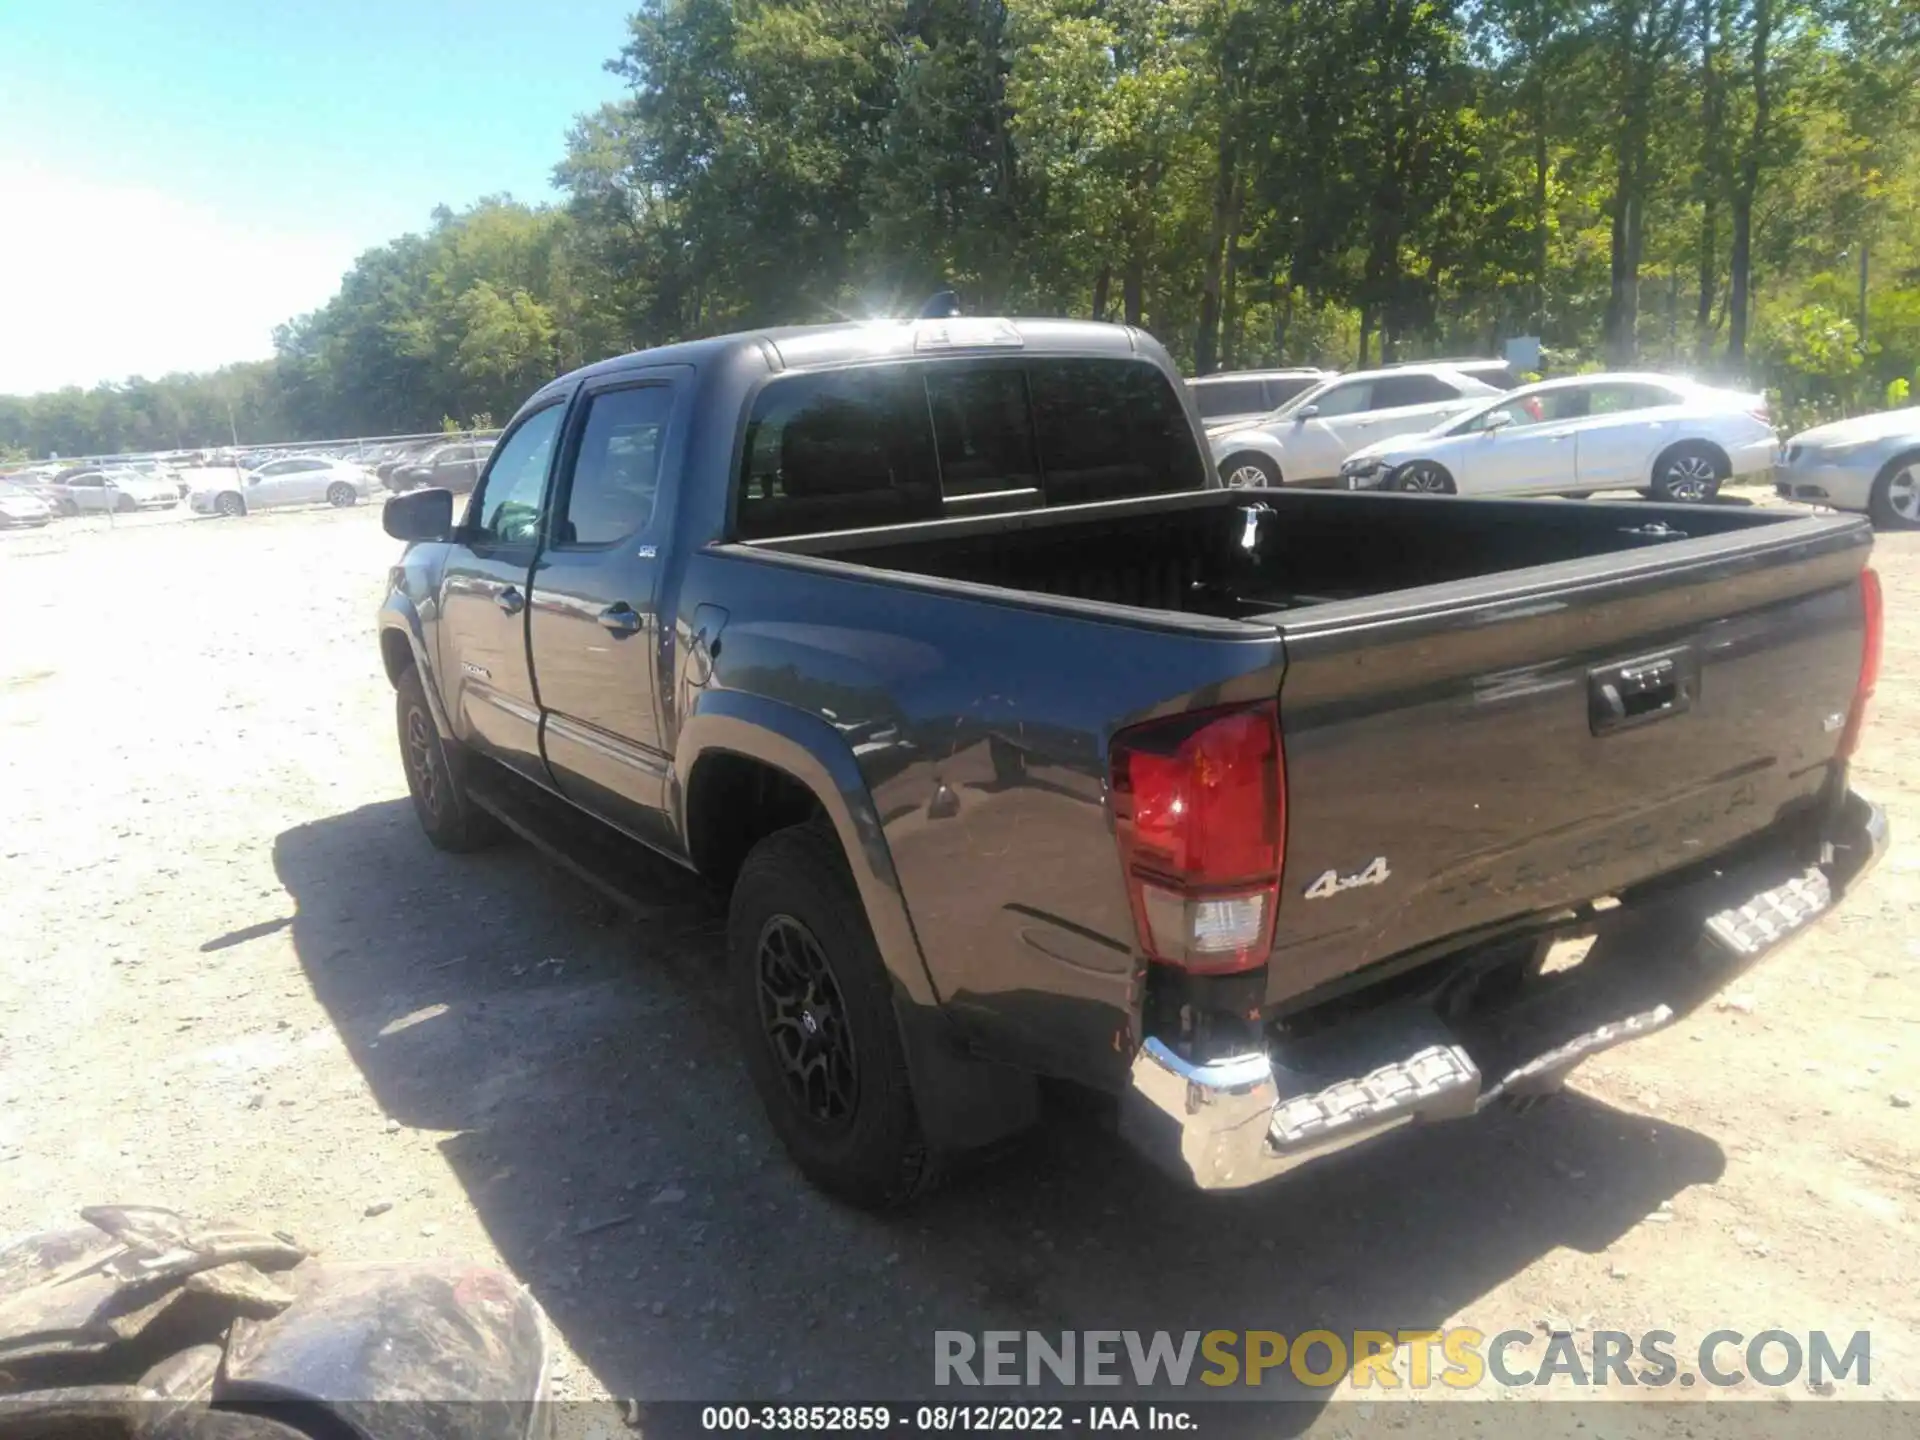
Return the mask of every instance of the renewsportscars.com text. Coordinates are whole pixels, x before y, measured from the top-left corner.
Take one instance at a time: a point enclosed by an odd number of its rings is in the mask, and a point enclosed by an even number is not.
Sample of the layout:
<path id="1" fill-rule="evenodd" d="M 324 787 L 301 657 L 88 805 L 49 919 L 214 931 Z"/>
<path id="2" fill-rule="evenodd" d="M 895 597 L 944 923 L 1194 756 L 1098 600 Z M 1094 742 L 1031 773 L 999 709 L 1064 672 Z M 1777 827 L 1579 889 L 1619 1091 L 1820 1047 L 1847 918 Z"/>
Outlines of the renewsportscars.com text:
<path id="1" fill-rule="evenodd" d="M 1307 1386 L 1329 1387 L 1346 1382 L 1356 1389 L 1471 1389 L 1490 1382 L 1507 1387 L 1731 1387 L 1750 1382 L 1771 1388 L 1804 1382 L 1823 1394 L 1831 1386 L 1869 1387 L 1871 1380 L 1871 1333 L 1715 1330 L 1684 1347 L 1675 1332 L 1595 1330 L 1585 1335 L 1509 1330 L 1490 1334 L 1467 1326 L 1440 1330 L 1361 1330 L 1342 1335 L 1322 1328 L 1291 1336 L 1271 1330 L 1229 1331 L 935 1331 L 934 1383 L 941 1386 L 1160 1386 L 1255 1387 L 1289 1378 Z"/>

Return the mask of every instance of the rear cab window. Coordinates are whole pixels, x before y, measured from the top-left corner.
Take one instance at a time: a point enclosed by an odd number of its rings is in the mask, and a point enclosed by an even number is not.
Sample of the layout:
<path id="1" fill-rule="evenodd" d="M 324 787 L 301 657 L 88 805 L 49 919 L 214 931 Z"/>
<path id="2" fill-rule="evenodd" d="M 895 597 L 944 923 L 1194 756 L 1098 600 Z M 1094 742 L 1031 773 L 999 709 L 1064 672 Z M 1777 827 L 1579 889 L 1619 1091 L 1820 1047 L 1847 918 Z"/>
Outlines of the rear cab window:
<path id="1" fill-rule="evenodd" d="M 777 378 L 762 388 L 750 412 L 736 497 L 735 534 L 760 539 L 1203 488 L 1206 473 L 1181 401 L 1163 371 L 1147 362 L 1123 359 L 1032 356 L 899 363 Z"/>

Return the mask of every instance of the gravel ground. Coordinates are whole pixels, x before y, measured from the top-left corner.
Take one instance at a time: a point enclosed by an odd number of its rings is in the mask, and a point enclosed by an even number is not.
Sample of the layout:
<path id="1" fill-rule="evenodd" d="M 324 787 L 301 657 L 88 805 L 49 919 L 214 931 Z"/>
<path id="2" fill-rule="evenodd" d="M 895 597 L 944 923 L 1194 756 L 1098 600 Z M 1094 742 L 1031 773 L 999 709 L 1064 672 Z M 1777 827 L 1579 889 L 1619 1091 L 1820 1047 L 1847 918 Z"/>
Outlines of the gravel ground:
<path id="1" fill-rule="evenodd" d="M 1920 766 L 1916 760 L 1920 536 L 1882 537 L 1876 552 L 1891 616 L 1886 670 L 1858 777 L 1892 812 L 1897 848 L 1837 916 L 1689 1023 L 1586 1066 L 1562 1101 L 1399 1138 L 1257 1194 L 1205 1199 L 1166 1183 L 1089 1125 L 1058 1116 L 1015 1153 L 958 1180 L 908 1217 L 877 1221 L 819 1199 L 783 1162 L 735 1062 L 716 999 L 716 918 L 686 886 L 662 880 L 656 914 L 635 923 L 518 846 L 460 859 L 430 849 L 408 810 L 371 623 L 394 547 L 366 508 L 200 521 L 174 516 L 75 521 L 0 539 L 0 977 L 0 1232 L 64 1224 L 89 1201 L 143 1201 L 272 1222 L 337 1258 L 459 1256 L 504 1263 L 531 1287 L 555 1322 L 557 1389 L 575 1397 L 875 1399 L 928 1391 L 935 1328 L 1511 1328 L 1873 1331 L 1873 1393 L 1920 1398 L 1920 1111 Z"/>

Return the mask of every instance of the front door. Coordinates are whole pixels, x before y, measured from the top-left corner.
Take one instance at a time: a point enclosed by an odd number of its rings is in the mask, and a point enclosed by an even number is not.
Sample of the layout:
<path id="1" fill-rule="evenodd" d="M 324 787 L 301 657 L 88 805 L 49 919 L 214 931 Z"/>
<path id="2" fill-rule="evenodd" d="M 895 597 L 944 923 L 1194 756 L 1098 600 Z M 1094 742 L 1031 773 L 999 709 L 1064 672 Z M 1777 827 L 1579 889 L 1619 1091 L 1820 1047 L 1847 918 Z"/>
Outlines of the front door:
<path id="1" fill-rule="evenodd" d="M 1538 391 L 1488 414 L 1506 413 L 1511 419 L 1505 426 L 1485 431 L 1473 455 L 1472 487 L 1483 493 L 1561 493 L 1577 487 L 1577 433 L 1586 420 L 1590 396 L 1585 385 Z"/>
<path id="2" fill-rule="evenodd" d="M 547 778 L 539 747 L 539 713 L 527 656 L 526 610 L 530 568 L 536 555 L 541 509 L 566 406 L 558 401 L 525 417 L 504 440 L 490 469 L 471 501 L 442 575 L 439 597 L 439 671 L 449 722 L 458 740 L 546 784 Z"/>
<path id="3" fill-rule="evenodd" d="M 554 780 L 564 794 L 647 841 L 673 844 L 666 814 L 666 785 L 671 762 L 661 737 L 659 676 L 672 659 L 672 635 L 663 631 L 656 611 L 658 539 L 666 519 L 657 501 L 675 467 L 667 458 L 677 439 L 673 418 L 678 370 L 670 368 L 586 392 L 570 427 L 543 549 L 533 576 L 530 644 L 545 722 L 544 749 Z"/>

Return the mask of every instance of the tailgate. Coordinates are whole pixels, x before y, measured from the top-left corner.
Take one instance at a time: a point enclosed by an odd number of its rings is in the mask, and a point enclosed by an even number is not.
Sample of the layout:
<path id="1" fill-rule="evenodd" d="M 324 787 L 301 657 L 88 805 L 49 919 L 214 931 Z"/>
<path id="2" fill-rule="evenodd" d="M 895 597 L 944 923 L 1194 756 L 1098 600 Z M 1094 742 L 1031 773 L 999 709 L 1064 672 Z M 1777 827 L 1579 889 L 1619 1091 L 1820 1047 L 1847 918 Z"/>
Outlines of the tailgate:
<path id="1" fill-rule="evenodd" d="M 1603 896 L 1717 853 L 1819 797 L 1837 752 L 1859 671 L 1863 625 L 1859 580 L 1872 532 L 1856 520 L 1808 519 L 1282 615 L 1289 661 L 1281 699 L 1287 782 L 1287 849 L 1268 999 L 1282 1002 L 1369 963 L 1505 920 Z"/>

